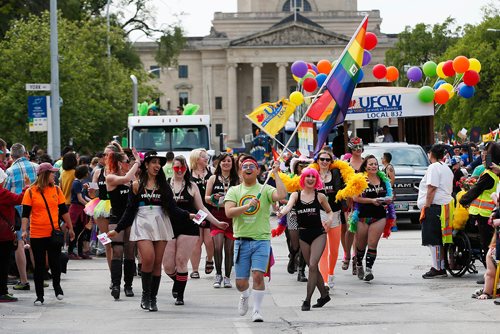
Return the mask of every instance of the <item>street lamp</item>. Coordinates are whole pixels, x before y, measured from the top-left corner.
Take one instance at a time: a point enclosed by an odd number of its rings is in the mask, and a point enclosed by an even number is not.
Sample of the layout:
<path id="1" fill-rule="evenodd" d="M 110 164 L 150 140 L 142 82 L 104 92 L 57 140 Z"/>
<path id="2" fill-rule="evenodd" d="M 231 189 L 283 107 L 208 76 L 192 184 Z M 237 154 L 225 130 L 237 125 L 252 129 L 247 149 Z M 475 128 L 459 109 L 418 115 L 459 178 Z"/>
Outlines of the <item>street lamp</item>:
<path id="1" fill-rule="evenodd" d="M 492 32 L 500 32 L 500 29 L 488 28 L 487 31 Z"/>
<path id="2" fill-rule="evenodd" d="M 132 80 L 132 84 L 133 108 L 133 115 L 136 116 L 138 115 L 138 106 L 137 108 L 138 100 L 138 81 L 136 76 L 132 74 L 131 76 L 130 74 L 130 79 Z"/>

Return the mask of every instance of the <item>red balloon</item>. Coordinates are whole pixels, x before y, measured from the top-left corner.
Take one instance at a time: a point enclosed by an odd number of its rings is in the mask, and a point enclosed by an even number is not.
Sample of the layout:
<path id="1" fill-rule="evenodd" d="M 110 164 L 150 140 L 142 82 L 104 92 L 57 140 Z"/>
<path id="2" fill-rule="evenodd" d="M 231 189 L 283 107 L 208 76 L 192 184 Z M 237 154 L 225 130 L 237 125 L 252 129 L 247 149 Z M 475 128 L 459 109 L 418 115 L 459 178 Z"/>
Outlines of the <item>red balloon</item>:
<path id="1" fill-rule="evenodd" d="M 365 42 L 364 49 L 369 50 L 367 51 L 374 49 L 376 46 L 378 42 L 377 36 L 373 33 L 371 32 L 367 32 L 365 36 Z"/>
<path id="2" fill-rule="evenodd" d="M 442 88 L 435 90 L 435 92 L 434 101 L 439 104 L 444 104 L 449 100 L 450 96 L 450 95 L 448 91 Z"/>
<path id="3" fill-rule="evenodd" d="M 303 82 L 303 87 L 305 91 L 309 92 L 313 92 L 317 87 L 317 81 L 313 78 L 306 78 Z"/>
<path id="4" fill-rule="evenodd" d="M 465 72 L 463 76 L 463 81 L 466 85 L 471 86 L 475 86 L 480 80 L 480 76 L 476 71 L 472 70 L 469 70 Z"/>
<path id="5" fill-rule="evenodd" d="M 455 71 L 453 67 L 453 61 L 451 60 L 449 60 L 445 62 L 442 68 L 443 72 L 446 76 L 451 77 L 455 75 Z"/>
<path id="6" fill-rule="evenodd" d="M 385 78 L 385 77 L 387 73 L 387 69 L 385 65 L 381 64 L 378 64 L 374 66 L 372 72 L 374 77 L 380 80 L 380 79 Z"/>

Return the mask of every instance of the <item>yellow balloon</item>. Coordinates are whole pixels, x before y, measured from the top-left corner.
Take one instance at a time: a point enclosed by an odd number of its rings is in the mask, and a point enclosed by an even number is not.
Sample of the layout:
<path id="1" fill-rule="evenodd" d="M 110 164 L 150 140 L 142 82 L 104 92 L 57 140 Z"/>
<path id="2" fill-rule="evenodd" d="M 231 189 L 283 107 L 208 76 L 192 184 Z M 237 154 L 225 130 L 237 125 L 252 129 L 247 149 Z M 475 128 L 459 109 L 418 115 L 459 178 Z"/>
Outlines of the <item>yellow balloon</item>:
<path id="1" fill-rule="evenodd" d="M 470 58 L 469 61 L 469 70 L 473 70 L 479 73 L 481 69 L 481 64 L 478 60 L 474 58 Z"/>
<path id="2" fill-rule="evenodd" d="M 298 91 L 294 91 L 296 92 L 292 92 L 289 97 L 290 102 L 296 105 L 297 106 L 301 105 L 304 101 L 304 97 L 302 93 Z"/>
<path id="3" fill-rule="evenodd" d="M 454 95 L 455 92 L 454 91 L 453 86 L 449 83 L 445 83 L 439 86 L 440 89 L 444 89 L 449 92 L 449 98 L 451 99 Z"/>
<path id="4" fill-rule="evenodd" d="M 436 68 L 436 72 L 438 76 L 439 77 L 443 79 L 447 78 L 448 77 L 444 74 L 443 69 L 444 62 L 440 62 L 437 66 Z"/>
<path id="5" fill-rule="evenodd" d="M 299 81 L 300 83 L 301 78 L 298 77 L 292 74 L 293 79 L 298 83 Z"/>

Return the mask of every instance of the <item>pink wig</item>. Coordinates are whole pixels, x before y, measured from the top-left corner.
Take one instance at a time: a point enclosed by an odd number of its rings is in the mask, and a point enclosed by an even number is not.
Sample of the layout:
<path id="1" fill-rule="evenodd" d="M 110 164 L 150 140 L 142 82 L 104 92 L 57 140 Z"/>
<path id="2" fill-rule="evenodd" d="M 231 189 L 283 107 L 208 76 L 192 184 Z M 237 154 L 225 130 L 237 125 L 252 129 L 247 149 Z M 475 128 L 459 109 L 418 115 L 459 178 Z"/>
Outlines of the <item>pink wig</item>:
<path id="1" fill-rule="evenodd" d="M 308 175 L 312 175 L 315 176 L 316 180 L 314 187 L 317 190 L 323 189 L 323 184 L 321 180 L 320 176 L 318 172 L 315 168 L 308 168 L 310 167 L 303 169 L 300 178 L 300 186 L 303 190 L 304 187 L 305 179 Z"/>

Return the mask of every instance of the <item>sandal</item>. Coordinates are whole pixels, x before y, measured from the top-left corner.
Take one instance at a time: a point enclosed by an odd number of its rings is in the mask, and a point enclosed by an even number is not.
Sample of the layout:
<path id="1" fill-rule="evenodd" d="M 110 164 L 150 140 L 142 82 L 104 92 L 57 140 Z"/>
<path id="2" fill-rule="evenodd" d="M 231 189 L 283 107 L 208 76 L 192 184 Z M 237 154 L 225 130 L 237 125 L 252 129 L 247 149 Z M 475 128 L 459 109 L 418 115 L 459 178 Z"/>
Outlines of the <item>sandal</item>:
<path id="1" fill-rule="evenodd" d="M 475 299 L 482 300 L 492 299 L 492 296 L 486 293 L 484 293 L 480 295 L 475 298 Z"/>
<path id="2" fill-rule="evenodd" d="M 347 270 L 349 269 L 350 259 L 350 258 L 348 259 L 344 259 L 342 262 L 342 270 Z"/>
<path id="3" fill-rule="evenodd" d="M 214 268 L 214 263 L 215 262 L 206 260 L 205 269 L 205 273 L 207 274 L 211 274 L 213 272 Z"/>
<path id="4" fill-rule="evenodd" d="M 191 273 L 190 276 L 192 279 L 199 279 L 200 277 L 199 272 L 197 271 L 195 271 Z"/>

